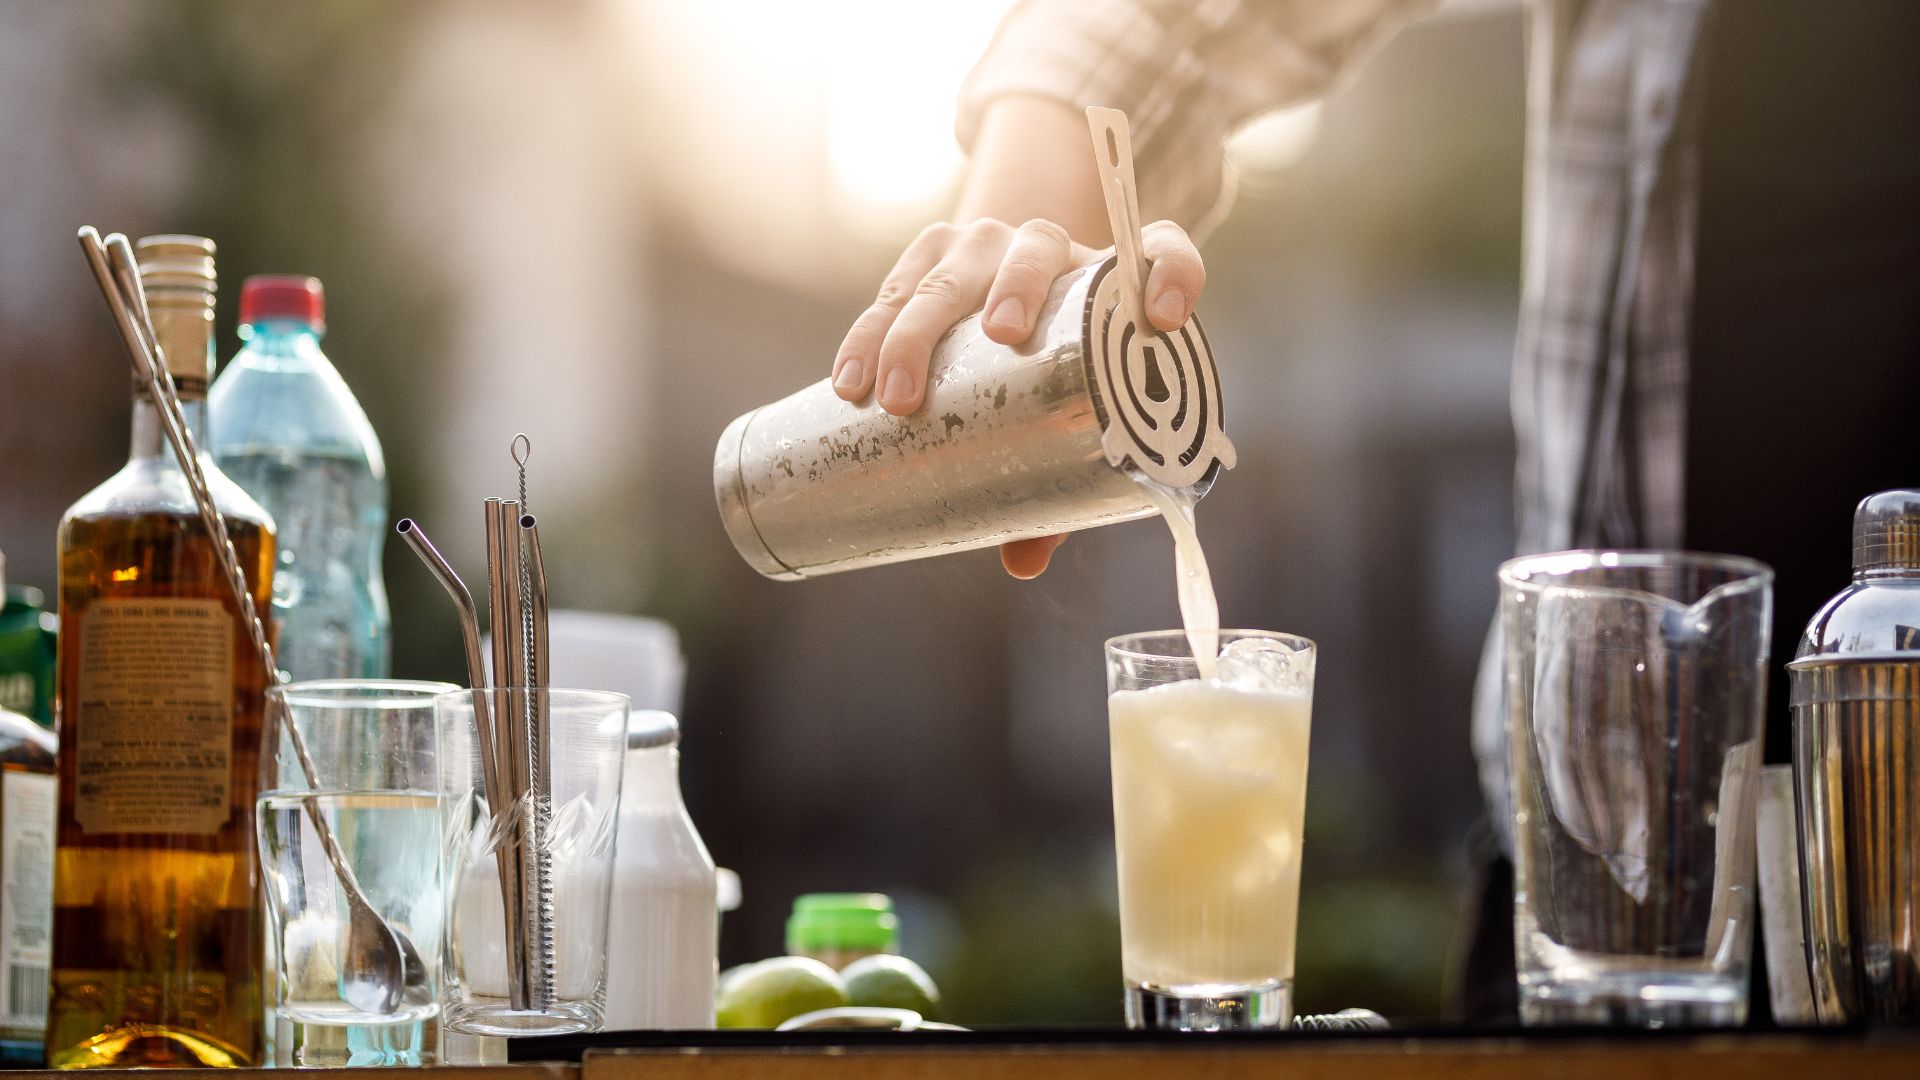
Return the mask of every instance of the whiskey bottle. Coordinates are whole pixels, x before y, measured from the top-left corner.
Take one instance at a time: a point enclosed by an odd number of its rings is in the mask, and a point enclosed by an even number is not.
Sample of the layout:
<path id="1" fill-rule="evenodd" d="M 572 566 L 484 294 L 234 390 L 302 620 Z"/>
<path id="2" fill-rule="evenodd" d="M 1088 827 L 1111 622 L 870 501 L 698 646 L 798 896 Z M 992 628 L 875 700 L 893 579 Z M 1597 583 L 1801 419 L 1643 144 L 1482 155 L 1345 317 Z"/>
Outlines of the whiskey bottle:
<path id="1" fill-rule="evenodd" d="M 155 406 L 136 388 L 129 464 L 70 508 L 60 526 L 58 679 L 59 793 L 47 1064 L 54 1068 L 248 1066 L 256 1063 L 261 1036 L 258 874 L 253 823 L 265 681 L 183 472 L 164 438 Z M 205 447 L 205 396 L 212 371 L 213 243 L 197 236 L 154 236 L 139 241 L 136 251 L 156 334 L 198 445 Z M 202 453 L 200 463 L 230 533 L 258 610 L 267 611 L 275 549 L 272 519 Z"/>

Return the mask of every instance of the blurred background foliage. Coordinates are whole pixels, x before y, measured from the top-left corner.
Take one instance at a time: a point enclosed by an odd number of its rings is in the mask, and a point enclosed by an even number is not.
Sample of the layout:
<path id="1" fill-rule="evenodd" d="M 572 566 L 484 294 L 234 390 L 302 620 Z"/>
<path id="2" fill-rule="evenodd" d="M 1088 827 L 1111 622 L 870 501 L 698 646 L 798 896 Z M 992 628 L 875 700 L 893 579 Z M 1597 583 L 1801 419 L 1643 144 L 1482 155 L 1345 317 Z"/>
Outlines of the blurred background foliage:
<path id="1" fill-rule="evenodd" d="M 311 272 L 327 283 L 330 352 L 387 447 L 394 514 L 422 516 L 462 566 L 478 566 L 478 498 L 508 490 L 510 436 L 528 431 L 559 599 L 570 606 L 660 616 L 679 628 L 689 663 L 683 766 L 689 804 L 716 857 L 744 878 L 746 903 L 723 930 L 723 965 L 778 952 L 786 907 L 799 891 L 881 888 L 899 899 L 907 950 L 930 967 L 962 1023 L 1117 1023 L 1119 978 L 1100 641 L 1176 622 L 1168 537 L 1149 522 L 1074 537 L 1041 582 L 1011 583 L 986 552 L 792 585 L 760 580 L 732 553 L 712 508 L 711 446 L 728 418 L 824 375 L 840 336 L 908 237 L 943 212 L 960 158 L 950 134 L 952 93 L 1006 5 L 724 0 L 251 4 L 241 0 L 0 1 L 0 541 L 13 581 L 49 587 L 60 510 L 116 468 L 125 451 L 125 369 L 72 245 L 74 227 L 204 233 L 220 243 L 220 355 L 234 351 L 233 298 L 250 272 Z M 1468 878 L 1463 837 L 1480 810 L 1467 743 L 1466 705 L 1498 561 L 1511 546 L 1506 382 L 1517 288 L 1522 36 L 1517 7 L 1476 2 L 1407 31 L 1324 104 L 1262 120 L 1233 144 L 1242 193 L 1207 249 L 1211 282 L 1201 310 L 1221 359 L 1240 464 L 1200 508 L 1227 622 L 1305 633 L 1320 642 L 1298 982 L 1306 1011 L 1364 1005 L 1401 1017 L 1436 1018 Z M 460 677 L 457 635 L 438 587 L 389 544 L 399 676 Z"/>

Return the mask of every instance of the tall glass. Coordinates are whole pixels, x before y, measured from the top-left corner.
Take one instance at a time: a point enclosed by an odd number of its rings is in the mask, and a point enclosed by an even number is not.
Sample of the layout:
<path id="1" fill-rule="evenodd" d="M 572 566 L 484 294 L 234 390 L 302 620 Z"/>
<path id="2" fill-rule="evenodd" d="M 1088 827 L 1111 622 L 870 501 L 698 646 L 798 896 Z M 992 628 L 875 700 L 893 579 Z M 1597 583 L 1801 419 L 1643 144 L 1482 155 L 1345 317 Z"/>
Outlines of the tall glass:
<path id="1" fill-rule="evenodd" d="M 1184 632 L 1169 631 L 1117 637 L 1106 643 L 1113 791 L 1127 1021 L 1130 1027 L 1189 1030 L 1277 1029 L 1291 1024 L 1297 911 L 1315 645 L 1304 638 L 1261 631 L 1221 631 L 1223 651 L 1215 677 L 1203 680 Z"/>
<path id="2" fill-rule="evenodd" d="M 624 694 L 589 690 L 509 688 L 448 693 L 436 702 L 441 743 L 445 870 L 450 887 L 445 976 L 445 1026 L 461 1034 L 505 1037 L 599 1031 L 604 1017 L 613 859 L 630 701 Z M 489 800 L 474 705 L 480 699 L 497 734 L 513 727 L 516 718 L 546 717 L 546 739 L 536 741 L 545 760 L 545 797 L 521 793 L 499 806 Z M 516 758 L 503 740 L 497 749 L 511 766 Z"/>
<path id="3" fill-rule="evenodd" d="M 285 727 L 273 727 L 258 804 L 258 833 L 267 901 L 265 1026 L 269 1061 L 282 1066 L 433 1065 L 444 904 L 439 865 L 440 840 L 434 699 L 453 688 L 450 684 L 378 680 L 297 682 L 268 691 L 287 706 L 283 713 L 301 733 L 315 768 L 316 784 L 307 783 Z M 373 910 L 410 943 L 424 968 L 424 980 L 391 1012 L 372 1014 L 353 1007 L 342 992 L 350 977 L 350 909 L 336 869 L 325 853 L 310 815 L 317 810 L 327 822 L 352 876 Z"/>
<path id="4" fill-rule="evenodd" d="M 1500 567 L 1514 814 L 1516 942 L 1521 1018 L 1528 1024 L 1740 1025 L 1746 1017 L 1754 877 L 1755 813 L 1770 625 L 1772 571 L 1754 560 L 1689 552 L 1559 552 L 1513 560 Z"/>

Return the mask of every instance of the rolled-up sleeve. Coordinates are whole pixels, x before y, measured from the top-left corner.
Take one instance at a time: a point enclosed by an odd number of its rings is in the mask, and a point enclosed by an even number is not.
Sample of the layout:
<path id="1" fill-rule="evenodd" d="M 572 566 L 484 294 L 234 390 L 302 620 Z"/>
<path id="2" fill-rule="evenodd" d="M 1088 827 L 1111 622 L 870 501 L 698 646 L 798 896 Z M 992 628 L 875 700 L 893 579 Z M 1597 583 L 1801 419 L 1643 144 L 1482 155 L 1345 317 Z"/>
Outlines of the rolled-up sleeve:
<path id="1" fill-rule="evenodd" d="M 1123 109 L 1130 119 L 1143 214 L 1198 228 L 1223 199 L 1223 142 L 1236 128 L 1267 111 L 1314 98 L 1399 27 L 1432 9 L 1439 0 L 1022 0 L 1008 15 L 963 88 L 957 122 L 960 144 L 970 150 L 986 106 L 999 97 L 1020 94 L 1054 98 L 1077 108 L 1099 105 Z"/>

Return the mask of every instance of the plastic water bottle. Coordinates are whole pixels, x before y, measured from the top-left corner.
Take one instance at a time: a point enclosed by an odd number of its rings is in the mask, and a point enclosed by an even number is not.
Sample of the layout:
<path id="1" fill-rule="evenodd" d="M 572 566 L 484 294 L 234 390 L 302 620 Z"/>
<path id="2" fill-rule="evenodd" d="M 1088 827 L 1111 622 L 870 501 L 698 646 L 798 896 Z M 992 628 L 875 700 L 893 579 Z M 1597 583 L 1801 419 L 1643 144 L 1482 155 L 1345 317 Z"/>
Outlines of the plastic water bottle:
<path id="1" fill-rule="evenodd" d="M 319 345 L 324 329 L 324 297 L 319 279 L 297 276 L 263 275 L 246 279 L 240 298 L 240 336 L 245 344 L 210 389 L 214 458 L 222 469 L 272 514 L 279 527 L 279 562 L 274 575 L 273 615 L 278 625 L 278 661 L 292 679 L 385 677 L 390 664 L 390 615 L 380 567 L 388 512 L 383 452 L 363 410 Z"/>

